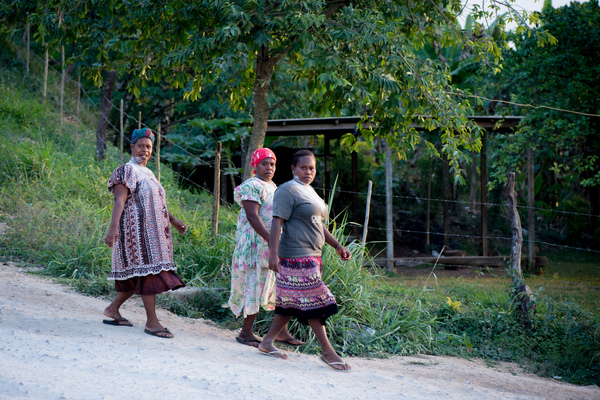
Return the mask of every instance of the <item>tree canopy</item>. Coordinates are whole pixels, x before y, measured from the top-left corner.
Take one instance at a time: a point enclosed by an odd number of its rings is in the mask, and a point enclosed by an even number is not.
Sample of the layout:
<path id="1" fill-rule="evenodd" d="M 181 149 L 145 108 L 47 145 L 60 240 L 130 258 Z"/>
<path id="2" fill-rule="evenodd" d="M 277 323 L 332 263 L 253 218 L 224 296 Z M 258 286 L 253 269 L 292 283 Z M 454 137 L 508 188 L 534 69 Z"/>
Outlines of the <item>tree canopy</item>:
<path id="1" fill-rule="evenodd" d="M 269 115 L 285 98 L 275 105 L 268 96 L 274 82 L 273 75 L 283 72 L 293 80 L 303 83 L 318 99 L 307 114 L 341 115 L 346 109 L 359 110 L 365 122 L 361 127 L 362 135 L 369 139 L 376 135 L 385 136 L 400 156 L 420 142 L 436 153 L 434 146 L 423 140 L 411 125 L 415 122 L 440 131 L 444 153 L 449 155 L 456 173 L 460 168 L 460 161 L 467 157 L 461 150 L 479 150 L 480 141 L 466 117 L 473 107 L 460 90 L 452 88 L 449 66 L 442 60 L 419 58 L 418 50 L 433 43 L 440 46 L 458 45 L 468 50 L 475 60 L 499 71 L 504 23 L 514 18 L 511 13 L 503 20 L 495 37 L 485 34 L 486 21 L 496 13 L 501 2 L 492 1 L 488 9 L 475 5 L 472 28 L 468 31 L 461 28 L 456 17 L 463 9 L 460 0 L 349 1 L 329 0 L 286 1 L 242 0 L 156 1 L 78 0 L 52 0 L 38 3 L 37 9 L 27 19 L 38 28 L 38 38 L 47 43 L 73 44 L 78 49 L 70 58 L 82 60 L 92 54 L 96 62 L 85 64 L 90 76 L 100 84 L 103 70 L 115 70 L 133 75 L 128 88 L 138 97 L 148 81 L 163 82 L 177 88 L 185 88 L 187 99 L 200 98 L 204 87 L 221 79 L 221 96 L 237 109 L 251 103 L 253 126 L 248 153 L 263 145 Z M 548 37 L 541 31 L 535 31 L 535 40 L 545 43 Z M 355 138 L 349 135 L 344 142 L 349 145 L 355 144 Z M 246 161 L 246 176 L 250 173 L 249 157 Z M 530 22 L 535 23 L 537 16 L 529 15 Z"/>

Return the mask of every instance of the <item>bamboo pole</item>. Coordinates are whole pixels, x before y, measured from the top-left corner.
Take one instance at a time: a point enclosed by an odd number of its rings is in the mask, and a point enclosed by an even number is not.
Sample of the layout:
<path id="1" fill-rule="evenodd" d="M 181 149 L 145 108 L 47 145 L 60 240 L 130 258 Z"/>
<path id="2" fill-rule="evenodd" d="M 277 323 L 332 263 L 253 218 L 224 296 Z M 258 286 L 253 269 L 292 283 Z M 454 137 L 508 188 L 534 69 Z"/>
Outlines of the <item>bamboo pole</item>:
<path id="1" fill-rule="evenodd" d="M 65 73 L 65 53 L 64 46 L 61 46 L 61 74 L 60 95 L 60 115 L 61 125 L 62 127 L 64 116 L 64 95 Z"/>
<path id="2" fill-rule="evenodd" d="M 431 243 L 430 240 L 430 224 L 431 226 L 430 219 L 431 197 L 431 188 L 432 178 L 431 167 L 431 163 L 430 161 L 429 168 L 429 173 L 427 197 L 427 201 L 426 224 L 426 244 L 428 247 Z"/>
<path id="3" fill-rule="evenodd" d="M 161 125 L 159 122 L 158 126 L 157 135 L 157 154 L 156 158 L 157 162 L 157 178 L 160 183 L 160 176 L 161 178 L 160 169 L 160 156 L 161 136 Z"/>
<path id="4" fill-rule="evenodd" d="M 26 73 L 29 74 L 30 70 L 30 24 L 27 24 L 26 29 L 26 38 L 27 36 L 26 43 Z"/>
<path id="5" fill-rule="evenodd" d="M 120 161 L 120 165 L 123 165 L 123 156 L 124 150 L 123 146 L 124 140 L 124 103 L 122 98 L 120 101 L 120 156 L 121 154 Z"/>
<path id="6" fill-rule="evenodd" d="M 218 220 L 219 216 L 220 194 L 220 173 L 221 151 L 222 146 L 221 141 L 217 142 L 217 147 L 215 155 L 214 167 L 215 171 L 214 176 L 213 203 L 212 222 L 211 226 L 213 239 L 212 240 L 213 244 L 215 244 L 218 233 Z"/>
<path id="7" fill-rule="evenodd" d="M 65 69 L 64 65 L 65 63 L 65 55 L 64 44 L 61 47 L 61 72 L 60 95 L 60 122 L 62 128 L 64 116 L 64 91 Z M 59 27 L 61 27 L 63 17 L 59 7 Z"/>
<path id="8" fill-rule="evenodd" d="M 534 158 L 532 149 L 528 147 L 527 154 L 527 186 L 528 218 L 528 251 L 529 271 L 536 273 L 538 273 L 535 261 L 535 233 L 534 192 Z"/>
<path id="9" fill-rule="evenodd" d="M 488 256 L 488 242 L 487 238 L 488 234 L 488 216 L 487 195 L 488 191 L 487 178 L 487 134 L 485 131 L 482 135 L 482 145 L 480 155 L 480 178 L 481 182 L 480 186 L 481 190 L 481 216 L 482 256 Z"/>
<path id="10" fill-rule="evenodd" d="M 43 100 L 46 100 L 47 94 L 47 85 L 48 71 L 49 57 L 49 53 L 48 48 L 46 48 L 45 59 L 44 73 L 43 92 Z"/>
<path id="11" fill-rule="evenodd" d="M 77 97 L 76 116 L 76 124 L 75 137 L 77 138 L 78 133 L 78 129 L 80 114 L 80 106 L 81 86 L 81 79 L 79 74 L 78 78 L 77 89 Z"/>
<path id="12" fill-rule="evenodd" d="M 368 185 L 367 199 L 366 204 L 365 219 L 363 228 L 362 241 L 363 245 L 366 244 L 367 235 L 368 227 L 370 212 L 370 208 L 372 189 L 372 182 L 373 181 L 369 180 Z"/>
<path id="13" fill-rule="evenodd" d="M 388 272 L 394 272 L 394 252 L 393 229 L 393 203 L 392 190 L 393 192 L 392 183 L 392 153 L 386 140 L 385 143 L 385 170 L 386 192 L 386 248 L 387 268 Z"/>

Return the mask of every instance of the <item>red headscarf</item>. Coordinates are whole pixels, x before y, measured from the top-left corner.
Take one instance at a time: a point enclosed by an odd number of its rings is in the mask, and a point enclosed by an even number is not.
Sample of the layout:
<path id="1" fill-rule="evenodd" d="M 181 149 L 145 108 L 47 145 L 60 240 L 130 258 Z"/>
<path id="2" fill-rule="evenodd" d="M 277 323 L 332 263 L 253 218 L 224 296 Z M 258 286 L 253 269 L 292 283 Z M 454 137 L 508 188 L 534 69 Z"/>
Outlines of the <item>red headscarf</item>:
<path id="1" fill-rule="evenodd" d="M 276 163 L 276 157 L 274 153 L 270 149 L 266 148 L 258 148 L 260 149 L 255 150 L 253 154 L 252 155 L 251 162 L 251 166 L 254 168 L 263 160 L 266 158 L 272 158 Z"/>

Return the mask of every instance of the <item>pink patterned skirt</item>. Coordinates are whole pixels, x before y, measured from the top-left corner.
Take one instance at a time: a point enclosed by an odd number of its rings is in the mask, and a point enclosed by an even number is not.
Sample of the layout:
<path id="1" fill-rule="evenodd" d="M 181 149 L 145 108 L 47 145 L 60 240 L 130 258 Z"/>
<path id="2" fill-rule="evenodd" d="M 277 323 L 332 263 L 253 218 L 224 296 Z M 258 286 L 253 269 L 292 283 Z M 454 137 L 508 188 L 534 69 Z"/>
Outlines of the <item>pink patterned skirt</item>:
<path id="1" fill-rule="evenodd" d="M 286 316 L 294 316 L 302 323 L 306 324 L 308 319 L 318 319 L 324 324 L 326 319 L 337 312 L 337 306 L 335 298 L 321 279 L 322 271 L 322 264 L 321 257 L 305 257 L 301 258 L 280 258 L 276 284 L 276 306 L 275 313 Z"/>

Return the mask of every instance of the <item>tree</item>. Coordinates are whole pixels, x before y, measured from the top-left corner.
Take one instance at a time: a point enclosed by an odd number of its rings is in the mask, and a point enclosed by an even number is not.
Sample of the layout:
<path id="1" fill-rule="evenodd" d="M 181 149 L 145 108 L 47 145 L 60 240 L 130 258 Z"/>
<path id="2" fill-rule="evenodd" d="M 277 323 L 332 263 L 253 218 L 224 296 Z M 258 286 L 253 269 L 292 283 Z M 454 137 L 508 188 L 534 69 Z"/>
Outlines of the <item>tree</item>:
<path id="1" fill-rule="evenodd" d="M 44 25 L 43 34 L 60 36 L 65 40 L 76 40 L 83 35 L 98 52 L 98 63 L 94 77 L 100 81 L 102 69 L 132 72 L 137 78 L 131 81 L 131 90 L 137 95 L 147 81 L 166 81 L 174 87 L 187 88 L 187 98 L 198 99 L 204 86 L 221 76 L 227 76 L 227 86 L 222 91 L 233 107 L 242 108 L 250 101 L 252 105 L 253 127 L 248 153 L 262 145 L 269 116 L 285 99 L 276 104 L 268 103 L 274 74 L 284 65 L 295 80 L 306 82 L 308 89 L 320 98 L 313 111 L 337 115 L 349 107 L 360 110 L 365 122 L 360 128 L 367 139 L 384 135 L 402 158 L 405 151 L 421 142 L 435 152 L 435 147 L 423 140 L 411 125 L 417 122 L 442 132 L 443 152 L 449 156 L 453 170 L 458 173 L 463 149 L 478 150 L 479 140 L 470 140 L 474 127 L 466 120 L 472 106 L 458 90 L 451 88 L 448 67 L 438 60 L 422 60 L 414 53 L 426 43 L 435 42 L 445 46 L 457 43 L 469 48 L 476 59 L 487 60 L 492 67 L 500 61 L 500 45 L 486 36 L 468 36 L 458 25 L 456 16 L 462 8 L 460 0 L 396 1 L 325 1 L 207 0 L 192 2 L 181 0 L 166 0 L 160 3 L 147 0 L 133 2 L 106 0 L 56 0 L 39 13 L 44 18 L 53 18 L 59 4 L 65 12 L 62 27 Z M 482 21 L 474 24 L 474 29 L 484 29 L 482 22 L 497 10 L 475 6 L 474 17 Z M 355 145 L 354 137 L 345 138 L 345 144 Z M 251 170 L 247 157 L 245 175 L 249 176 Z M 543 42 L 545 34 L 536 31 L 536 37 Z M 492 1 L 492 8 L 500 3 Z"/>
<path id="2" fill-rule="evenodd" d="M 546 4 L 541 15 L 542 28 L 557 39 L 557 45 L 539 47 L 533 39 L 525 34 L 517 34 L 513 37 L 515 48 L 505 52 L 505 70 L 497 81 L 497 90 L 503 92 L 515 103 L 535 105 L 535 108 L 525 107 L 515 108 L 525 117 L 517 133 L 503 141 L 502 156 L 496 166 L 497 174 L 503 175 L 507 165 L 516 166 L 523 164 L 523 149 L 534 147 L 537 157 L 536 164 L 544 166 L 540 172 L 546 175 L 546 191 L 551 192 L 553 205 L 567 203 L 574 193 L 583 193 L 590 206 L 590 214 L 600 216 L 600 122 L 598 102 L 600 95 L 600 8 L 597 0 L 586 3 L 575 3 L 555 9 Z M 598 217 L 589 217 L 588 222 L 588 234 L 598 234 Z M 581 238 L 581 231 L 576 234 Z"/>

